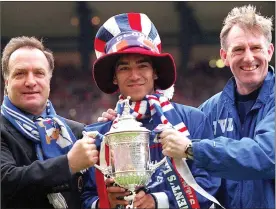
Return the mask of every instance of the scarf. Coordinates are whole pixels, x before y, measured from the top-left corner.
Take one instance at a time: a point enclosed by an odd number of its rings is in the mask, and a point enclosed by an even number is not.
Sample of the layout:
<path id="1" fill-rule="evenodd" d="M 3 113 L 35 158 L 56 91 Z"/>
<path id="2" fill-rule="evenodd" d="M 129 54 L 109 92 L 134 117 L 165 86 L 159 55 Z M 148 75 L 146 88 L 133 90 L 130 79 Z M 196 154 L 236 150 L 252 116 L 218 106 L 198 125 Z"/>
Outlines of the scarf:
<path id="1" fill-rule="evenodd" d="M 142 119 L 146 117 L 151 117 L 155 124 L 161 124 L 173 127 L 184 135 L 189 136 L 189 132 L 186 126 L 181 119 L 179 115 L 174 108 L 167 98 L 157 93 L 150 95 L 146 95 L 144 99 L 140 101 L 135 102 L 131 102 L 130 106 L 131 106 L 130 112 L 137 120 Z M 172 193 L 174 197 L 174 203 L 180 207 L 178 208 L 200 208 L 195 192 L 192 187 L 188 185 L 177 171 L 175 163 L 173 159 L 167 157 L 166 165 L 164 165 L 168 168 L 163 174 L 167 177 L 174 174 L 176 177 L 174 181 L 168 184 Z M 99 208 L 110 208 L 106 188 L 99 185 L 105 185 L 103 175 L 96 169 L 96 179 L 98 187 L 97 187 L 99 198 Z M 121 115 L 123 111 L 124 107 L 124 97 L 120 94 L 119 99 L 116 105 L 116 109 L 119 115 Z M 109 163 L 108 147 L 106 145 L 105 161 Z M 111 129 L 116 127 L 119 116 L 113 122 Z M 176 187 L 178 187 L 177 193 L 174 192 Z M 156 133 L 161 130 L 157 128 Z M 168 172 L 169 169 L 172 172 Z"/>
<path id="2" fill-rule="evenodd" d="M 26 114 L 12 104 L 8 97 L 9 96 L 5 96 L 3 102 L 1 106 L 1 113 L 8 121 L 12 123 L 15 128 L 24 136 L 35 144 L 36 153 L 38 160 L 42 161 L 47 159 L 56 157 L 62 155 L 67 154 L 72 147 L 76 139 L 69 126 L 65 123 L 63 118 L 57 115 L 51 103 L 48 99 L 46 107 L 46 112 L 47 116 L 45 118 L 39 117 L 32 121 L 30 118 L 26 117 Z M 52 193 L 47 195 L 50 203 L 56 208 L 67 208 L 66 201 L 60 193 Z"/>

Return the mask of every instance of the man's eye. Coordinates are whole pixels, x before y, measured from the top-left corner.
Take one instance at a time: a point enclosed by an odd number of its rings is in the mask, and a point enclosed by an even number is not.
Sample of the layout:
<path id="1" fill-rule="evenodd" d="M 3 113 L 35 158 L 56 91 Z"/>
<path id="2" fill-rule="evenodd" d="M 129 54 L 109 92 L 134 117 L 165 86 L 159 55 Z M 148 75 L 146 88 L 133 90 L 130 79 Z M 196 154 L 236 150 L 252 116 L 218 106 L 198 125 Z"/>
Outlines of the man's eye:
<path id="1" fill-rule="evenodd" d="M 144 64 L 140 65 L 139 64 L 139 68 L 145 68 L 149 66 L 145 64 Z"/>
<path id="2" fill-rule="evenodd" d="M 262 48 L 258 46 L 254 47 L 251 49 L 253 52 L 259 52 Z"/>
<path id="3" fill-rule="evenodd" d="M 232 51 L 236 52 L 240 52 L 244 50 L 241 48 L 237 48 Z"/>
<path id="4" fill-rule="evenodd" d="M 22 72 L 17 72 L 13 75 L 18 76 L 25 74 Z"/>
<path id="5" fill-rule="evenodd" d="M 44 72 L 43 71 L 39 71 L 35 73 L 38 75 L 44 75 Z"/>
<path id="6" fill-rule="evenodd" d="M 119 71 L 123 71 L 128 69 L 128 67 L 119 67 L 118 69 Z"/>
<path id="7" fill-rule="evenodd" d="M 244 52 L 244 48 L 237 48 L 233 49 L 232 53 L 236 55 L 239 55 L 243 53 Z"/>

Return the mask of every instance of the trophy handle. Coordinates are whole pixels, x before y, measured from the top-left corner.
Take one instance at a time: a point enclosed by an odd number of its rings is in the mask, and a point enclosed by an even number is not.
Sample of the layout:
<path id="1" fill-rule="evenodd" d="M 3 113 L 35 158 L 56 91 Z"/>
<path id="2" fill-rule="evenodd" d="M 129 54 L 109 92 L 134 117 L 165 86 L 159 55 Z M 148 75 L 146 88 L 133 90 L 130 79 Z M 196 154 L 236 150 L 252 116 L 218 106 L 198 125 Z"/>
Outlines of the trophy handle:
<path id="1" fill-rule="evenodd" d="M 153 164 L 152 164 L 149 166 L 151 171 L 153 172 L 154 171 L 159 167 L 166 162 L 166 158 L 165 156 L 162 160 L 157 163 Z"/>
<path id="2" fill-rule="evenodd" d="M 110 166 L 109 166 L 105 168 L 102 167 L 96 164 L 93 166 L 100 171 L 105 177 L 109 178 L 111 174 L 111 170 Z"/>

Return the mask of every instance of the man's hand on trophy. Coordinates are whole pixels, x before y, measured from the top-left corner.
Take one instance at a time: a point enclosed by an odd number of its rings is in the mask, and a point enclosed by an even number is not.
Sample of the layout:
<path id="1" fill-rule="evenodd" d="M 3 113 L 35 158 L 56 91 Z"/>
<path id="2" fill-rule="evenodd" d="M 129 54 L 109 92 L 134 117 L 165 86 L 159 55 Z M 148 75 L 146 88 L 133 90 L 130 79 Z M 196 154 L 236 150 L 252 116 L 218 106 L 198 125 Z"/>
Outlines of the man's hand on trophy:
<path id="1" fill-rule="evenodd" d="M 122 205 L 126 206 L 130 203 L 122 198 L 125 196 L 127 196 L 131 194 L 131 193 L 124 188 L 116 186 L 112 186 L 114 185 L 114 179 L 110 178 L 107 178 L 105 182 L 107 187 L 108 197 L 110 205 L 111 208 L 115 208 L 118 205 Z"/>
<path id="2" fill-rule="evenodd" d="M 191 140 L 189 139 L 178 131 L 174 129 L 165 129 L 164 132 L 163 130 L 159 136 L 160 138 L 159 140 L 162 145 L 162 153 L 167 156 L 171 157 L 180 158 L 187 158 L 187 151 L 186 153 L 187 147 L 191 144 Z"/>
<path id="3" fill-rule="evenodd" d="M 152 209 L 156 208 L 155 200 L 154 199 L 152 195 L 151 194 L 147 194 L 142 190 L 140 191 L 135 195 L 134 202 L 134 208 L 139 208 Z"/>
<path id="4" fill-rule="evenodd" d="M 112 121 L 117 117 L 117 113 L 116 111 L 112 109 L 109 109 L 105 112 L 103 112 L 101 117 L 98 117 L 97 121 L 100 122 L 105 122 L 109 120 Z"/>
<path id="5" fill-rule="evenodd" d="M 92 166 L 98 162 L 98 152 L 96 148 L 95 141 L 92 137 L 88 137 L 84 136 L 83 138 L 76 141 L 72 148 L 68 153 L 67 155 L 68 161 L 69 166 L 72 173 L 73 174 L 82 170 L 88 168 Z"/>

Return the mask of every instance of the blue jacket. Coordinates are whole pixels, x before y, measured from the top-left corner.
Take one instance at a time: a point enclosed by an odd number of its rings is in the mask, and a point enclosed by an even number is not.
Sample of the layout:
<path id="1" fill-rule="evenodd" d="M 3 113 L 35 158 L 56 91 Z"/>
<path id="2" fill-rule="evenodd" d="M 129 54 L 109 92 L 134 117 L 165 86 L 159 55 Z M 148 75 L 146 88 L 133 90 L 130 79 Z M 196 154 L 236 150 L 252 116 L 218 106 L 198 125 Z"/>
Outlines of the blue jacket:
<path id="1" fill-rule="evenodd" d="M 269 67 L 268 73 L 260 90 L 259 94 L 255 103 L 250 111 L 246 116 L 243 126 L 241 125 L 235 103 L 235 81 L 232 77 L 226 85 L 222 92 L 215 95 L 200 106 L 201 110 L 205 113 L 213 127 L 215 139 L 211 140 L 206 139 L 193 143 L 194 161 L 197 167 L 204 168 L 212 175 L 223 178 L 218 198 L 222 205 L 228 208 L 275 208 L 275 110 L 275 97 L 274 93 L 275 77 L 275 73 L 272 67 Z"/>
<path id="2" fill-rule="evenodd" d="M 213 138 L 212 129 L 205 115 L 199 110 L 195 108 L 174 103 L 172 103 L 176 111 L 177 111 L 190 132 L 190 138 Z M 212 177 L 212 179 L 205 170 L 201 169 L 195 167 L 192 161 L 187 161 L 190 168 L 198 184 L 211 194 L 215 195 L 220 185 L 220 178 Z M 94 168 L 89 169 L 90 176 L 85 175 L 84 191 L 82 195 L 83 208 L 91 208 L 91 205 L 98 199 L 94 174 Z M 162 148 L 159 143 L 153 142 L 153 139 L 150 139 L 150 152 L 152 161 L 160 161 L 164 157 L 162 153 Z M 101 133 L 104 134 L 109 131 L 111 126 L 111 121 L 106 123 L 99 123 L 93 124 L 87 127 L 86 130 L 97 130 Z M 160 192 L 164 192 L 167 196 L 169 200 L 171 200 L 171 194 L 166 188 L 166 184 L 165 182 L 160 185 L 151 189 L 152 193 Z M 198 199 L 201 206 L 201 208 L 209 208 L 212 203 L 203 197 L 199 194 L 197 194 Z M 148 121 L 142 120 L 143 126 L 152 131 L 158 124 L 153 124 L 152 120 Z M 170 208 L 178 208 L 170 201 L 169 201 Z M 153 174 L 152 179 L 155 179 Z"/>

